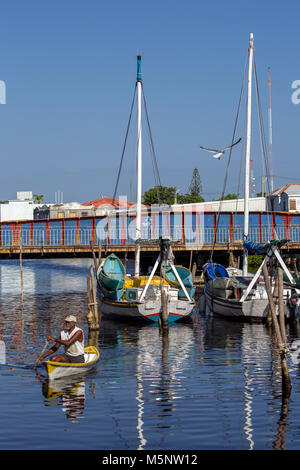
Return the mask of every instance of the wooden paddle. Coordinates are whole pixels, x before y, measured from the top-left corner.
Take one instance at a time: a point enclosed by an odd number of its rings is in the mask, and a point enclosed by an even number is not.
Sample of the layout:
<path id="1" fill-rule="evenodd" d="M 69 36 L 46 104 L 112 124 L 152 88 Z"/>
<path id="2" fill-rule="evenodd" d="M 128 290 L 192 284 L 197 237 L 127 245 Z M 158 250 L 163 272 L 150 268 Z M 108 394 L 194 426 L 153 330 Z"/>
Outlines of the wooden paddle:
<path id="1" fill-rule="evenodd" d="M 49 343 L 48 339 L 45 344 L 43 349 L 40 354 L 39 357 L 44 353 Z M 37 362 L 35 362 L 34 367 L 35 370 L 37 366 Z"/>

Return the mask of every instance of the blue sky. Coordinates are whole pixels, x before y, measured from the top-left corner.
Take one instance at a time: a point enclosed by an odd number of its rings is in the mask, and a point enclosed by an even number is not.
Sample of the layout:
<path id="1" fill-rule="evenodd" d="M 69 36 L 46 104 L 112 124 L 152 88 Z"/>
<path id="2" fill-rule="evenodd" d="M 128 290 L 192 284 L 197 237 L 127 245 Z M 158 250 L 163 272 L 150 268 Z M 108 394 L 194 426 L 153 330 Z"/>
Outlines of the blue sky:
<path id="1" fill-rule="evenodd" d="M 298 178 L 300 105 L 291 103 L 291 83 L 300 78 L 299 55 L 299 2 L 243 1 L 202 1 L 136 0 L 102 2 L 98 0 L 22 1 L 1 1 L 0 22 L 0 79 L 6 82 L 6 105 L 0 105 L 0 199 L 15 199 L 17 190 L 29 190 L 44 195 L 47 202 L 54 202 L 55 191 L 63 191 L 65 201 L 84 202 L 102 196 L 113 196 L 135 83 L 137 50 L 142 56 L 143 83 L 162 184 L 180 188 L 183 192 L 187 191 L 195 166 L 200 171 L 205 200 L 218 197 L 223 184 L 228 154 L 218 162 L 198 146 L 224 147 L 231 142 L 250 32 L 254 34 L 255 53 L 266 140 L 268 136 L 267 107 L 268 103 L 267 68 L 272 68 L 273 163 L 276 187 L 291 182 L 300 182 Z M 118 193 L 130 195 L 134 150 L 134 126 L 129 139 Z M 259 145 L 257 110 L 253 108 L 253 139 L 252 152 L 257 192 L 261 190 L 261 150 Z M 237 192 L 241 151 L 239 146 L 235 151 L 226 192 Z M 145 134 L 143 190 L 149 189 L 154 183 L 148 140 Z M 243 137 L 243 113 L 238 135 Z"/>

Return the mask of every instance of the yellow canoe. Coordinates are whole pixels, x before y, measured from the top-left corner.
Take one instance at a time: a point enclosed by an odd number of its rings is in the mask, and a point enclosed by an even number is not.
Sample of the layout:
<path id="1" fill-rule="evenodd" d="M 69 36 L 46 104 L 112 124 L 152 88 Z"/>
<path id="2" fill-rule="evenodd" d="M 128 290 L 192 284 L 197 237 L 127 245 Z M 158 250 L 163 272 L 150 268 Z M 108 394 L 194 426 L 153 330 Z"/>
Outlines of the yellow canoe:
<path id="1" fill-rule="evenodd" d="M 94 346 L 89 346 L 84 348 L 85 363 L 64 363 L 51 361 L 51 360 L 42 362 L 46 368 L 48 375 L 49 379 L 56 379 L 67 376 L 72 375 L 80 374 L 88 371 L 95 366 L 100 357 L 98 349 Z"/>

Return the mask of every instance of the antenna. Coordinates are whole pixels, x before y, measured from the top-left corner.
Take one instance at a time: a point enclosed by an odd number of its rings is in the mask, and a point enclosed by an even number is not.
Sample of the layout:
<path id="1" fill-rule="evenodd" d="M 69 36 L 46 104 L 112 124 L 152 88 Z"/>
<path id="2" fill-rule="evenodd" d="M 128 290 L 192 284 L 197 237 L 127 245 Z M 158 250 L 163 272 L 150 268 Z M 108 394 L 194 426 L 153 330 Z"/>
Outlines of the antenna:
<path id="1" fill-rule="evenodd" d="M 62 204 L 63 202 L 63 192 L 59 190 L 55 192 L 55 204 Z"/>

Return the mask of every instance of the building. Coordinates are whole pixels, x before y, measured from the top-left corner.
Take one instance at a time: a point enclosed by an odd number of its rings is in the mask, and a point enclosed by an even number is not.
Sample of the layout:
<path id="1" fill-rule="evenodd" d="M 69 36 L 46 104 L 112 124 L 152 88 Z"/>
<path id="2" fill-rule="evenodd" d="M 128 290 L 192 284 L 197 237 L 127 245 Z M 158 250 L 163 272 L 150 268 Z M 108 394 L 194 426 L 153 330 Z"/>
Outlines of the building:
<path id="1" fill-rule="evenodd" d="M 266 196 L 267 204 L 267 210 L 272 211 L 296 212 L 300 212 L 300 183 L 295 184 L 291 183 L 284 186 L 275 190 Z"/>
<path id="2" fill-rule="evenodd" d="M 70 202 L 72 203 L 60 204 L 55 204 L 43 205 L 39 207 L 34 210 L 34 219 L 52 219 L 71 218 L 80 217 L 95 216 L 96 214 L 95 209 L 93 205 L 84 205 L 77 202 Z"/>
<path id="3" fill-rule="evenodd" d="M 2 222 L 6 221 L 29 220 L 34 220 L 34 209 L 41 205 L 34 203 L 33 196 L 31 191 L 17 191 L 17 200 L 10 200 L 0 204 L 0 221 Z"/>
<path id="4" fill-rule="evenodd" d="M 114 211 L 117 209 L 135 206 L 135 203 L 128 203 L 124 201 L 106 197 L 83 203 L 73 202 L 62 204 L 55 204 L 41 205 L 34 210 L 34 219 L 38 220 L 43 219 L 51 219 L 72 218 L 79 217 L 100 216 L 107 215 L 110 211 Z"/>
<path id="5" fill-rule="evenodd" d="M 175 210 L 176 208 L 180 210 L 185 209 L 186 211 L 190 205 L 193 211 L 195 207 L 196 208 L 201 211 L 206 212 L 226 212 L 230 211 L 235 212 L 244 212 L 244 199 L 230 199 L 221 201 L 219 200 L 214 201 L 197 203 L 187 204 L 182 204 L 172 205 L 172 209 Z M 266 211 L 266 201 L 265 197 L 257 197 L 253 198 L 249 198 L 249 211 Z"/>
<path id="6" fill-rule="evenodd" d="M 126 209 L 131 208 L 136 206 L 136 203 L 130 202 L 128 202 L 126 197 L 123 199 L 115 199 L 108 197 L 103 197 L 81 204 L 84 206 L 88 206 L 92 205 L 95 209 L 96 211 L 96 215 L 103 215 L 107 214 L 111 211 Z"/>

